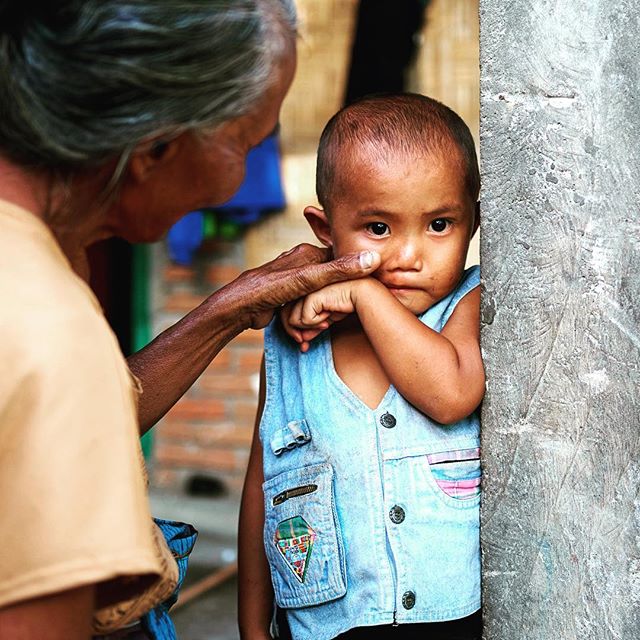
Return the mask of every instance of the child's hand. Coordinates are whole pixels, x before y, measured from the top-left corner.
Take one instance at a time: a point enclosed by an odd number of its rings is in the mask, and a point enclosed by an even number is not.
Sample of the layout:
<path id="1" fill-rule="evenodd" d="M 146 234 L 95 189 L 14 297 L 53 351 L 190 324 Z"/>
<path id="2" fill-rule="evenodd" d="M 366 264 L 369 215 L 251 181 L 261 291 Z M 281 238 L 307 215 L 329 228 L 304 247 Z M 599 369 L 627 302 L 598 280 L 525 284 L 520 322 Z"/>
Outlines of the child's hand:
<path id="1" fill-rule="evenodd" d="M 307 352 L 310 342 L 333 323 L 342 320 L 348 315 L 355 312 L 354 291 L 358 285 L 357 281 L 350 281 L 328 286 L 284 307 L 281 313 L 281 320 L 286 331 L 300 346 L 301 351 Z"/>
<path id="2" fill-rule="evenodd" d="M 286 332 L 292 339 L 298 343 L 301 351 L 304 352 L 308 351 L 309 345 L 312 340 L 324 330 L 330 326 L 327 320 L 314 329 L 301 329 L 296 327 L 291 323 L 290 319 L 297 303 L 293 302 L 287 304 L 280 309 L 280 319 Z"/>

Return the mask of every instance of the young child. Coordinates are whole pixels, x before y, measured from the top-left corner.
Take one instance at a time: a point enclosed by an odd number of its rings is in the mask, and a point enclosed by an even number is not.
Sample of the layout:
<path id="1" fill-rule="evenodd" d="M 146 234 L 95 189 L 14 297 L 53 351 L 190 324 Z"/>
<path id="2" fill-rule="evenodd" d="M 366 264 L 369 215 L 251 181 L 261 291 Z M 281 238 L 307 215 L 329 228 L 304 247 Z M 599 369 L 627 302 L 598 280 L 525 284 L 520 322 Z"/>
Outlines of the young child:
<path id="1" fill-rule="evenodd" d="M 266 329 L 265 360 L 260 412 L 246 479 L 240 521 L 240 629 L 243 640 L 269 639 L 274 602 L 286 618 L 293 640 L 404 638 L 468 640 L 481 638 L 479 526 L 479 422 L 475 412 L 484 394 L 484 374 L 479 345 L 479 267 L 464 270 L 468 245 L 478 225 L 479 174 L 473 140 L 463 120 L 445 106 L 424 96 L 406 94 L 368 98 L 346 107 L 333 117 L 322 134 L 318 155 L 317 194 L 322 208 L 307 207 L 304 213 L 317 238 L 337 256 L 368 249 L 379 266 L 372 277 L 333 285 L 307 296 Z"/>

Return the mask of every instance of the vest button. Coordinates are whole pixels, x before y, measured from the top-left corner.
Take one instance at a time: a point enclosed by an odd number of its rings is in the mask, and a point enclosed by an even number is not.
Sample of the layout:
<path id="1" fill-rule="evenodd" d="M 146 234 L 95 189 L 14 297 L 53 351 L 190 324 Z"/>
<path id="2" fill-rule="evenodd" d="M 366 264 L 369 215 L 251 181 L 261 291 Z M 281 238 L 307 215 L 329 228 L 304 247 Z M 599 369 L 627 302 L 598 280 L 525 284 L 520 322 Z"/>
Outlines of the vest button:
<path id="1" fill-rule="evenodd" d="M 411 591 L 406 591 L 402 597 L 402 604 L 404 608 L 408 610 L 412 609 L 415 605 L 416 599 L 415 593 Z"/>
<path id="2" fill-rule="evenodd" d="M 396 426 L 396 419 L 391 413 L 385 412 L 380 418 L 380 422 L 384 428 L 392 428 Z"/>
<path id="3" fill-rule="evenodd" d="M 389 512 L 389 516 L 392 522 L 396 524 L 399 524 L 403 522 L 405 518 L 405 512 L 403 508 L 398 505 L 394 505 Z"/>

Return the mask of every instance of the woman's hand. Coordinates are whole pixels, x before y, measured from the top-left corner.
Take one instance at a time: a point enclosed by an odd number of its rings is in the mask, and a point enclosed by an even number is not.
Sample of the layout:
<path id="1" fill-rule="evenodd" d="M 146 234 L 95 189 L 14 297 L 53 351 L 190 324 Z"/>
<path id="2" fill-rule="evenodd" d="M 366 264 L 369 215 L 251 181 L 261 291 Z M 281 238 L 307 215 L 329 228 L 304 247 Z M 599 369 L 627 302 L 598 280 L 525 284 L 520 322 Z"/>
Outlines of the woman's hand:
<path id="1" fill-rule="evenodd" d="M 128 358 L 129 368 L 140 379 L 144 393 L 139 396 L 138 413 L 141 433 L 145 432 L 155 424 L 187 390 L 223 347 L 246 328 L 261 329 L 269 323 L 275 310 L 288 303 L 333 283 L 361 278 L 370 274 L 379 266 L 380 258 L 374 251 L 344 256 L 336 260 L 330 260 L 329 250 L 304 244 L 298 246 L 266 264 L 243 273 L 237 279 L 215 292 L 180 321 L 167 329 L 143 349 Z"/>
<path id="2" fill-rule="evenodd" d="M 366 251 L 359 254 L 352 254 L 330 261 L 330 250 L 307 244 L 301 244 L 266 264 L 243 273 L 225 288 L 235 291 L 239 313 L 246 318 L 246 328 L 260 329 L 267 325 L 271 319 L 275 310 L 285 304 L 296 300 L 333 283 L 361 278 L 370 274 L 379 266 L 380 258 L 377 253 Z"/>

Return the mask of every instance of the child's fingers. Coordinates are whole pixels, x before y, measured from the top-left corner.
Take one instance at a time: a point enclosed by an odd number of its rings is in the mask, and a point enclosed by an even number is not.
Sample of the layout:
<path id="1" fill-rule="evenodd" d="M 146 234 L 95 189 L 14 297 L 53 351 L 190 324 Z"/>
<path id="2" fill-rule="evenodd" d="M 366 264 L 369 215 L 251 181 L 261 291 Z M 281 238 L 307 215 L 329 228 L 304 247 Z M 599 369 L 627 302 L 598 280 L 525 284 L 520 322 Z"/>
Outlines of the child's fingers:
<path id="1" fill-rule="evenodd" d="M 313 322 L 307 322 L 302 318 L 303 314 L 303 300 L 290 305 L 285 305 L 281 312 L 281 320 L 287 334 L 300 344 L 304 342 L 308 342 L 313 339 L 321 332 L 329 327 L 329 323 L 328 319 L 322 319 L 322 316 L 330 316 L 329 312 L 325 312 Z"/>
<path id="2" fill-rule="evenodd" d="M 310 329 L 305 329 L 301 331 L 302 341 L 306 342 L 310 342 L 329 327 L 329 323 L 323 323 L 322 325 L 316 328 Z"/>
<path id="3" fill-rule="evenodd" d="M 290 307 L 287 320 L 288 323 L 292 328 L 301 329 L 305 327 L 302 323 L 302 313 L 304 302 L 304 300 L 299 300 Z"/>
<path id="4" fill-rule="evenodd" d="M 312 328 L 305 328 L 299 329 L 301 339 L 297 340 L 300 346 L 300 350 L 304 353 L 308 351 L 311 342 L 321 333 L 330 327 L 330 325 L 343 319 L 350 314 L 338 313 L 331 313 L 327 319 L 321 322 Z"/>
<path id="5" fill-rule="evenodd" d="M 301 334 L 300 330 L 290 326 L 285 325 L 285 330 L 288 335 L 295 341 L 300 344 L 303 342 L 303 338 Z"/>
<path id="6" fill-rule="evenodd" d="M 303 340 L 301 332 L 298 328 L 292 326 L 287 322 L 283 320 L 282 323 L 286 333 L 295 341 L 300 344 Z"/>
<path id="7" fill-rule="evenodd" d="M 316 303 L 309 296 L 302 301 L 300 305 L 296 305 L 294 312 L 290 319 L 291 323 L 299 329 L 316 329 L 324 324 L 324 329 L 328 326 L 326 323 L 331 314 L 331 312 L 320 307 L 317 307 Z"/>
<path id="8" fill-rule="evenodd" d="M 299 344 L 303 342 L 303 338 L 300 329 L 299 329 L 291 324 L 290 320 L 294 305 L 293 302 L 285 305 L 281 308 L 279 313 L 282 325 L 288 335 Z"/>
<path id="9" fill-rule="evenodd" d="M 324 322 L 316 328 L 312 329 L 305 329 L 301 331 L 301 336 L 302 340 L 300 343 L 300 349 L 303 353 L 308 351 L 311 341 L 313 340 L 321 333 L 329 327 L 329 322 Z"/>
<path id="10" fill-rule="evenodd" d="M 331 314 L 330 318 L 328 318 L 328 322 L 331 323 L 335 323 L 340 321 L 347 317 L 349 315 L 351 315 L 347 313 L 335 312 Z"/>
<path id="11" fill-rule="evenodd" d="M 298 327 L 317 328 L 319 324 L 327 321 L 333 313 L 323 305 L 323 300 L 318 296 L 309 295 L 303 302 L 300 308 L 300 323 Z"/>

